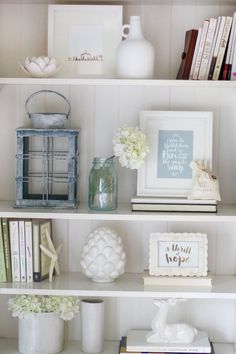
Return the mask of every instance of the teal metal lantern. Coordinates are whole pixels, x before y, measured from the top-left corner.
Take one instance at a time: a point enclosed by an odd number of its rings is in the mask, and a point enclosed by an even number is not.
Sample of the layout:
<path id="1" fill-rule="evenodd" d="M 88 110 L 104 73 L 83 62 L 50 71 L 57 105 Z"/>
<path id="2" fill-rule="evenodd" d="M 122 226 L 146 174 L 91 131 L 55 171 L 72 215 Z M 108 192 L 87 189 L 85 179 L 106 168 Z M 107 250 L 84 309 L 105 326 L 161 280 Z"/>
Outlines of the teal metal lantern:
<path id="1" fill-rule="evenodd" d="M 46 129 L 24 128 L 19 128 L 17 131 L 17 153 L 16 158 L 17 162 L 16 183 L 16 207 L 46 207 L 69 208 L 74 208 L 78 205 L 77 196 L 77 174 L 78 140 L 79 130 L 75 129 Z"/>

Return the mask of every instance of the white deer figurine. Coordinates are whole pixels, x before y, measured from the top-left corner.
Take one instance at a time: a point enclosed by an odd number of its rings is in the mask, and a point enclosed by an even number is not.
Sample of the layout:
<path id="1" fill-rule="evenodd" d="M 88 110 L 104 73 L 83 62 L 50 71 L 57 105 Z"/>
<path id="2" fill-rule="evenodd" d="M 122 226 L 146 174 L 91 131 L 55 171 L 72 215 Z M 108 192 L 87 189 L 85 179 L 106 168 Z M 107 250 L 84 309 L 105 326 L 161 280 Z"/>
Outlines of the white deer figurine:
<path id="1" fill-rule="evenodd" d="M 170 306 L 174 306 L 178 302 L 186 301 L 183 299 L 162 299 L 158 300 L 154 300 L 154 304 L 159 307 L 158 312 L 153 319 L 152 324 L 152 331 L 146 335 L 146 341 L 150 343 L 191 343 L 194 339 L 194 338 L 197 333 L 197 329 L 189 325 L 184 323 L 168 324 L 166 323 L 167 315 Z"/>

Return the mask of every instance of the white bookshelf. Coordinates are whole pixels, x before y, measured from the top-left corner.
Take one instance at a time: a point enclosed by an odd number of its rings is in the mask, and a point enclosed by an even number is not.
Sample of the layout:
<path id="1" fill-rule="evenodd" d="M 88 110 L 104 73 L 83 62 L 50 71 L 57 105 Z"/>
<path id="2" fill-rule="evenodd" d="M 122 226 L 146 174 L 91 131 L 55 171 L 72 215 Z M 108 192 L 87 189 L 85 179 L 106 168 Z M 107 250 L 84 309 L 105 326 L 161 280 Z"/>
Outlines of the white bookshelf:
<path id="1" fill-rule="evenodd" d="M 199 26 L 206 17 L 232 14 L 235 10 L 236 0 L 123 0 L 125 24 L 130 15 L 140 15 L 145 36 L 154 44 L 156 55 L 155 80 L 121 80 L 116 78 L 90 77 L 65 78 L 60 76 L 42 79 L 25 77 L 17 62 L 22 62 L 26 56 L 47 54 L 47 4 L 59 4 L 80 3 L 75 0 L 0 0 L 0 53 L 0 168 L 0 218 L 52 218 L 55 245 L 63 243 L 60 259 L 61 275 L 53 278 L 52 285 L 46 280 L 40 283 L 28 284 L 16 283 L 0 285 L 0 339 L 0 353 L 17 354 L 17 341 L 10 337 L 17 337 L 16 321 L 7 310 L 6 302 L 10 296 L 18 294 L 33 294 L 76 295 L 80 297 L 94 296 L 104 298 L 106 303 L 106 340 L 117 340 L 131 328 L 150 325 L 154 309 L 151 301 L 156 297 L 183 297 L 189 299 L 184 308 L 178 311 L 172 319 L 180 319 L 207 331 L 214 342 L 216 354 L 233 354 L 236 330 L 236 214 L 236 156 L 236 81 L 197 81 L 175 80 L 183 48 L 185 31 Z M 119 198 L 118 209 L 112 212 L 92 212 L 87 207 L 88 175 L 93 156 L 110 156 L 114 128 L 125 124 L 138 125 L 140 110 L 188 110 L 213 111 L 214 121 L 213 160 L 214 171 L 219 177 L 222 201 L 217 213 L 131 212 L 130 199 L 136 192 L 136 172 L 120 168 L 117 163 L 119 186 Z M 77 210 L 35 209 L 14 209 L 15 191 L 15 163 L 16 143 L 15 128 L 30 125 L 24 106 L 27 98 L 35 91 L 49 88 L 61 92 L 69 99 L 72 109 L 69 121 L 71 127 L 81 129 L 79 140 L 80 153 L 79 162 L 79 197 L 81 201 Z M 213 276 L 213 288 L 168 288 L 148 289 L 143 287 L 142 270 L 148 266 L 148 243 L 150 232 L 205 232 L 208 236 L 208 264 Z M 114 227 L 122 238 L 127 256 L 126 273 L 112 283 L 104 284 L 94 283 L 81 274 L 80 255 L 86 236 L 95 228 L 103 225 Z M 69 326 L 68 337 L 73 340 L 66 345 L 64 354 L 80 353 L 78 323 L 72 321 Z M 118 342 L 106 342 L 104 354 L 118 353 Z M 46 96 L 36 109 L 45 109 L 49 100 Z M 120 3 L 120 1 L 96 0 L 93 3 Z"/>

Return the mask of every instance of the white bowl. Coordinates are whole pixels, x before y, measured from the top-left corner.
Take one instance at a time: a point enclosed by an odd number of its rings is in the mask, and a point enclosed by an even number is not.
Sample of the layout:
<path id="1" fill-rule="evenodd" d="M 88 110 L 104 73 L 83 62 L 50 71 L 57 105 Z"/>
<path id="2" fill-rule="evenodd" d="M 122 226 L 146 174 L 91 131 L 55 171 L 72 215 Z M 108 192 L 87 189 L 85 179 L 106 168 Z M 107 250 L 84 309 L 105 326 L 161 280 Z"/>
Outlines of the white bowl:
<path id="1" fill-rule="evenodd" d="M 25 60 L 24 64 L 20 63 L 19 64 L 22 69 L 24 72 L 32 77 L 48 77 L 52 76 L 59 70 L 61 66 L 57 66 L 55 58 L 51 58 L 43 56 L 39 56 L 41 57 L 27 57 Z"/>

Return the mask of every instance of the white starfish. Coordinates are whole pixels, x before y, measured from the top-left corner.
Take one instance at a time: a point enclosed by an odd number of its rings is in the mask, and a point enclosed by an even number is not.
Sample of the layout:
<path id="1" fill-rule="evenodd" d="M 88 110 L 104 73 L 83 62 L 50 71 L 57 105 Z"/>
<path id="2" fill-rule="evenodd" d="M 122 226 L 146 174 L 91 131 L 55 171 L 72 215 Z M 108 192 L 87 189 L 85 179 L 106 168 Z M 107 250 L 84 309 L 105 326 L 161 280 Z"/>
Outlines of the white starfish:
<path id="1" fill-rule="evenodd" d="M 50 258 L 51 258 L 51 261 L 49 269 L 49 282 L 52 282 L 52 278 L 54 269 L 55 267 L 55 272 L 58 276 L 60 274 L 60 270 L 58 260 L 58 256 L 61 250 L 62 246 L 62 244 L 60 244 L 55 250 L 52 240 L 48 231 L 47 229 L 46 232 L 46 236 L 49 248 L 47 248 L 41 244 L 40 243 L 40 248 L 44 254 Z"/>

